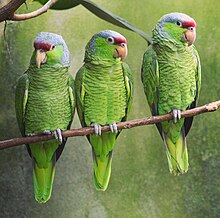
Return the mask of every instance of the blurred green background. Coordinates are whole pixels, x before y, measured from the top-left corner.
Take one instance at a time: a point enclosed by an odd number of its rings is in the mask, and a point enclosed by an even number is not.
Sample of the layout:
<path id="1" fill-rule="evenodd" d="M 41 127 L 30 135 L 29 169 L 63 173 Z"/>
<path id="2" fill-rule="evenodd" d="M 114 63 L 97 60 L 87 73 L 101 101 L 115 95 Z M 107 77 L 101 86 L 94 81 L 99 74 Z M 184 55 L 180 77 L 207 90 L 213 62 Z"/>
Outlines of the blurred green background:
<path id="1" fill-rule="evenodd" d="M 47 204 L 43 205 L 36 203 L 33 196 L 32 164 L 24 145 L 0 151 L 0 217 L 14 217 L 43 218 L 60 217 L 64 218 L 81 217 L 97 218 L 138 217 L 160 218 L 173 217 L 220 217 L 220 209 L 220 111 L 213 113 L 206 113 L 195 118 L 193 127 L 187 139 L 188 143 L 190 167 L 189 172 L 185 175 L 174 177 L 169 172 L 164 146 L 154 125 L 124 130 L 117 141 L 114 154 L 110 184 L 106 192 L 98 192 L 94 189 L 91 150 L 85 137 L 76 137 L 69 139 L 65 149 L 57 165 L 56 173 L 51 200 Z M 0 24 L 0 121 L 0 140 L 16 137 L 20 135 L 16 121 L 14 105 L 14 87 L 19 76 L 27 69 L 33 49 L 33 40 L 40 31 L 47 31 L 61 34 L 68 45 L 71 55 L 71 74 L 75 76 L 77 70 L 83 64 L 84 47 L 93 34 L 105 29 L 115 30 L 125 35 L 128 41 L 129 54 L 126 61 L 134 72 L 135 82 L 135 92 L 133 105 L 129 119 L 139 118 L 151 115 L 144 94 L 140 78 L 140 72 L 143 53 L 148 45 L 141 37 L 134 33 L 114 26 L 96 17 L 80 5 L 75 8 L 63 11 L 49 11 L 48 13 L 34 19 L 20 22 L 8 22 L 5 41 L 3 37 L 4 23 Z M 220 17 L 220 0 L 188 0 L 182 1 L 170 0 L 166 1 L 158 0 L 123 0 L 113 1 L 93 0 L 97 4 L 122 17 L 149 34 L 159 18 L 164 14 L 176 11 L 185 13 L 193 17 L 197 22 L 197 39 L 195 44 L 200 54 L 202 66 L 202 86 L 199 105 L 218 100 L 220 96 L 220 43 L 219 39 L 220 33 L 219 21 Z M 27 10 L 32 11 L 40 6 L 38 3 L 30 3 Z M 72 127 L 76 128 L 80 127 L 77 115 L 76 114 Z M 24 4 L 19 11 L 27 12 Z"/>

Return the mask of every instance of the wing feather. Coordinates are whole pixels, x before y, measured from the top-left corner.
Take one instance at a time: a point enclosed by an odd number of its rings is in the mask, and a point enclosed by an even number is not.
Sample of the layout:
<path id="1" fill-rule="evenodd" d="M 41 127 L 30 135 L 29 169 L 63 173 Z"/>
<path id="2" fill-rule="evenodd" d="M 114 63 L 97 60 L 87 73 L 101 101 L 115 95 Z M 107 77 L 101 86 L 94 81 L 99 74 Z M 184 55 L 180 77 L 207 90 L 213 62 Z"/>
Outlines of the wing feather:
<path id="1" fill-rule="evenodd" d="M 130 112 L 131 106 L 133 99 L 133 75 L 129 67 L 126 63 L 123 63 L 123 69 L 125 82 L 126 92 L 127 90 L 127 95 L 126 95 L 127 97 L 126 102 L 127 100 L 127 105 L 125 117 L 121 120 L 125 121 L 126 120 L 129 112 Z"/>
<path id="2" fill-rule="evenodd" d="M 158 97 L 159 77 L 159 70 L 157 58 L 156 54 L 152 47 L 153 46 L 149 46 L 146 51 L 143 57 L 142 67 L 141 72 L 141 79 L 143 84 L 144 90 L 152 115 L 154 116 L 158 115 Z M 162 137 L 162 128 L 160 123 L 157 123 L 156 125 Z"/>
<path id="3" fill-rule="evenodd" d="M 194 53 L 196 57 L 197 61 L 197 66 L 195 75 L 196 81 L 196 92 L 194 100 L 191 104 L 187 109 L 191 109 L 196 107 L 198 100 L 199 95 L 201 87 L 201 65 L 199 55 L 195 47 L 194 48 Z M 185 133 L 185 135 L 186 137 L 192 125 L 193 119 L 193 117 L 188 117 L 190 118 L 185 118 L 184 123 Z"/>
<path id="4" fill-rule="evenodd" d="M 24 135 L 25 137 L 25 116 L 26 106 L 28 98 L 28 94 L 29 82 L 28 76 L 25 72 L 19 79 L 17 83 L 15 94 L 15 104 L 16 114 L 20 131 L 23 137 Z"/>

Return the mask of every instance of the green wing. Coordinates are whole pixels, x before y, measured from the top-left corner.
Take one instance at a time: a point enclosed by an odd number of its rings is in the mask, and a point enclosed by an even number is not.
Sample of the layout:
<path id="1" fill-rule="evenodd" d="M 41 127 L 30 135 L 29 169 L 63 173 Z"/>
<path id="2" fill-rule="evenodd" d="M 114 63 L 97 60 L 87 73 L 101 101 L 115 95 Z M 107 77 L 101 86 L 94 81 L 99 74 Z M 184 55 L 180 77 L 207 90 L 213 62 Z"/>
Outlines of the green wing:
<path id="1" fill-rule="evenodd" d="M 129 67 L 126 63 L 123 63 L 123 69 L 125 81 L 125 85 L 127 92 L 127 107 L 125 117 L 123 120 L 126 120 L 129 112 L 130 112 L 131 105 L 133 100 L 133 75 Z"/>
<path id="2" fill-rule="evenodd" d="M 80 121 L 82 126 L 86 126 L 84 118 L 84 112 L 83 114 L 84 108 L 84 100 L 85 92 L 83 84 L 83 77 L 86 72 L 86 69 L 83 65 L 77 73 L 75 81 L 76 98 L 76 102 L 78 114 Z M 132 105 L 133 95 L 133 76 L 131 71 L 126 63 L 123 63 L 123 70 L 125 81 L 125 85 L 127 92 L 127 107 L 125 116 L 123 120 L 126 120 L 128 112 L 130 111 L 131 103 Z"/>
<path id="3" fill-rule="evenodd" d="M 28 97 L 28 93 L 29 83 L 28 76 L 26 73 L 20 77 L 17 83 L 15 97 L 15 106 L 17 119 L 20 131 L 23 136 L 25 135 L 25 113 L 26 105 Z"/>
<path id="4" fill-rule="evenodd" d="M 157 112 L 158 105 L 157 107 L 158 102 L 157 95 L 159 83 L 159 74 L 158 63 L 156 59 L 156 54 L 153 49 L 152 46 L 149 46 L 146 51 L 143 57 L 142 68 L 141 73 L 141 77 L 144 88 L 144 91 L 147 98 L 148 103 L 151 109 L 152 114 L 154 115 L 158 115 L 158 110 Z"/>
<path id="5" fill-rule="evenodd" d="M 79 70 L 76 75 L 75 81 L 76 101 L 78 115 L 82 126 L 84 127 L 86 126 L 84 118 L 84 99 L 85 91 L 83 85 L 83 77 L 86 71 L 86 69 L 83 65 Z"/>
<path id="6" fill-rule="evenodd" d="M 196 94 L 194 100 L 188 108 L 189 109 L 195 108 L 197 104 L 200 91 L 201 87 L 201 65 L 199 55 L 195 47 L 193 45 L 194 51 L 193 49 L 196 58 L 197 60 L 197 67 L 195 75 L 196 81 Z M 186 137 L 192 125 L 193 119 L 193 117 L 187 117 L 189 118 L 185 118 L 184 123 L 185 133 L 185 135 Z"/>
<path id="7" fill-rule="evenodd" d="M 144 89 L 145 94 L 147 98 L 148 103 L 151 110 L 152 115 L 154 116 L 158 115 L 158 97 L 159 77 L 159 70 L 158 63 L 156 58 L 156 54 L 152 47 L 153 46 L 149 46 L 146 51 L 143 57 L 142 67 L 141 72 L 141 77 Z M 162 128 L 160 123 L 157 123 L 156 125 L 160 133 L 160 134 L 162 138 Z"/>
<path id="8" fill-rule="evenodd" d="M 195 77 L 196 75 L 196 85 L 197 89 L 195 99 L 195 103 L 196 101 L 195 106 L 196 106 L 198 99 L 201 87 L 201 65 L 199 55 L 195 47 L 193 46 L 194 47 L 194 51 L 197 61 L 197 69 Z"/>
<path id="9" fill-rule="evenodd" d="M 151 109 L 152 115 L 158 115 L 158 98 L 159 76 L 159 69 L 156 54 L 153 49 L 152 46 L 149 46 L 146 51 L 143 58 L 141 77 L 144 88 L 144 91 L 147 98 L 148 103 Z M 197 91 L 193 102 L 189 105 L 188 109 L 195 108 L 196 106 L 200 90 L 201 84 L 201 66 L 199 56 L 197 51 L 194 46 L 194 51 L 197 61 L 197 69 L 195 74 L 196 80 Z M 191 127 L 193 119 L 193 117 L 189 117 L 184 120 L 185 135 L 187 135 Z M 160 124 L 156 124 L 160 132 L 161 134 L 161 128 Z"/>
<path id="10" fill-rule="evenodd" d="M 68 84 L 67 82 L 69 94 L 69 98 L 71 110 L 71 114 L 72 114 L 69 124 L 67 128 L 69 130 L 71 127 L 71 123 L 72 123 L 75 112 L 76 100 L 75 92 L 74 81 L 73 77 L 70 75 L 69 74 Z M 65 139 L 62 144 L 60 144 L 56 151 L 56 161 L 58 160 L 63 150 L 66 143 L 67 139 Z"/>
<path id="11" fill-rule="evenodd" d="M 72 115 L 69 126 L 68 125 L 68 129 L 70 129 L 70 126 L 72 122 L 74 116 L 76 103 L 75 89 L 74 80 L 72 76 L 70 74 L 69 76 L 68 85 L 69 97 L 70 103 L 72 114 Z"/>

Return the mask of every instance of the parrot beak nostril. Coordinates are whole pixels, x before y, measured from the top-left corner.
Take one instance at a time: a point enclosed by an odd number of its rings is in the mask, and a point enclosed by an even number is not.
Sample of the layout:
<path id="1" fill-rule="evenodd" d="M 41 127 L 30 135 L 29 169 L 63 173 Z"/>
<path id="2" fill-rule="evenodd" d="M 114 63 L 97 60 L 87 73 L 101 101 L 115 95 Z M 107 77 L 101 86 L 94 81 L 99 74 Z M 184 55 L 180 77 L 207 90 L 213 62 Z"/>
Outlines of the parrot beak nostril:
<path id="1" fill-rule="evenodd" d="M 122 61 L 126 58 L 127 54 L 127 47 L 125 43 L 121 43 L 120 46 L 117 47 L 114 52 L 114 56 L 115 58 L 119 58 L 120 57 Z"/>
<path id="2" fill-rule="evenodd" d="M 187 42 L 189 47 L 190 46 L 194 43 L 194 42 L 196 38 L 196 33 L 195 28 L 191 27 L 188 27 L 186 31 L 184 32 L 182 36 L 182 40 L 183 42 Z"/>

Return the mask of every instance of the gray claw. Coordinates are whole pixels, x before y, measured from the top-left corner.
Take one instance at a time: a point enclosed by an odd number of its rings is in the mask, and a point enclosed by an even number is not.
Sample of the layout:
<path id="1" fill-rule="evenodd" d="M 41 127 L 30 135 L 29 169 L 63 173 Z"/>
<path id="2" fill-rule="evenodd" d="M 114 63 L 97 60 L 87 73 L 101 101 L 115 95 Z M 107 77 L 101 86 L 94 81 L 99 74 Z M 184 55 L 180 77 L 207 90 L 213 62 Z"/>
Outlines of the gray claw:
<path id="1" fill-rule="evenodd" d="M 118 131 L 116 122 L 114 122 L 113 125 L 114 132 L 117 133 Z"/>
<path id="2" fill-rule="evenodd" d="M 28 134 L 28 136 L 32 136 L 43 135 L 53 135 L 61 144 L 63 141 L 62 133 L 61 129 L 57 128 L 59 129 L 57 129 L 53 131 L 49 130 L 45 130 L 41 132 L 31 133 L 33 134 Z"/>
<path id="3" fill-rule="evenodd" d="M 49 130 L 43 130 L 45 131 L 38 132 L 27 134 L 27 136 L 35 136 L 46 135 L 50 135 L 53 133 Z"/>
<path id="4" fill-rule="evenodd" d="M 173 122 L 176 123 L 177 123 L 177 121 L 181 119 L 181 111 L 177 109 L 173 109 L 172 112 L 173 118 Z"/>
<path id="5" fill-rule="evenodd" d="M 114 133 L 113 126 L 111 123 L 109 126 L 112 133 Z"/>
<path id="6" fill-rule="evenodd" d="M 52 131 L 50 130 L 44 130 L 43 133 L 47 135 L 53 135 L 57 141 L 58 140 L 61 144 L 63 142 L 63 138 L 61 129 L 57 129 Z"/>
<path id="7" fill-rule="evenodd" d="M 53 131 L 52 130 L 52 135 L 54 135 L 57 140 L 61 143 L 63 142 L 62 132 L 61 129 L 57 128 L 59 129 L 57 129 Z"/>
<path id="8" fill-rule="evenodd" d="M 109 125 L 110 129 L 112 133 L 117 133 L 118 132 L 117 127 L 117 125 L 115 121 L 114 123 Z"/>
<path id="9" fill-rule="evenodd" d="M 31 133 L 27 134 L 27 136 L 37 136 L 39 134 L 34 133 Z"/>
<path id="10" fill-rule="evenodd" d="M 101 135 L 101 125 L 95 123 L 91 125 L 94 126 L 94 129 L 95 135 L 99 136 L 97 135 Z"/>
<path id="11" fill-rule="evenodd" d="M 181 111 L 179 109 L 177 115 L 178 120 L 182 119 L 181 118 Z"/>
<path id="12" fill-rule="evenodd" d="M 101 126 L 99 124 L 99 135 L 101 135 Z"/>
<path id="13" fill-rule="evenodd" d="M 44 130 L 42 133 L 46 135 L 51 135 L 52 133 L 52 131 L 48 130 Z"/>

